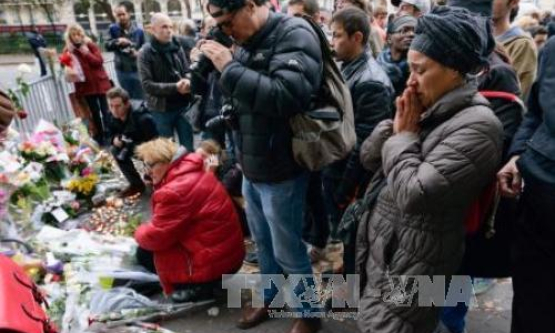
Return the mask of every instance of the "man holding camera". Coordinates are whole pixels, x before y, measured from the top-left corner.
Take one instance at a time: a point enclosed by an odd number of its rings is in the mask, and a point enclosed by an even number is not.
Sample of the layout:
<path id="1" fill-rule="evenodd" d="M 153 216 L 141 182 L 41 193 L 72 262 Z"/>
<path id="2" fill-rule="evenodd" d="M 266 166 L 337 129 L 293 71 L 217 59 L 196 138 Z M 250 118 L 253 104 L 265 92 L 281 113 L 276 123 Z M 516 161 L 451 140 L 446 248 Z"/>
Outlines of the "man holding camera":
<path id="1" fill-rule="evenodd" d="M 136 25 L 136 23 L 131 21 L 131 17 L 125 4 L 121 3 L 114 8 L 114 15 L 117 19 L 117 23 L 112 24 L 109 29 L 109 39 L 105 45 L 106 50 L 114 52 L 117 78 L 120 84 L 129 94 L 132 99 L 143 100 L 143 93 L 138 74 L 137 63 L 137 59 L 138 51 L 145 42 L 145 38 L 143 30 Z"/>
<path id="2" fill-rule="evenodd" d="M 113 135 L 111 142 L 111 152 L 119 167 L 125 177 L 130 185 L 119 193 L 120 197 L 126 197 L 141 193 L 145 190 L 145 186 L 132 161 L 132 157 L 136 146 L 142 143 L 152 140 L 158 136 L 156 126 L 149 112 L 142 106 L 133 111 L 130 101 L 130 96 L 123 88 L 115 87 L 107 92 L 107 97 L 110 110 L 113 119 L 109 126 Z"/>
<path id="3" fill-rule="evenodd" d="M 302 19 L 271 12 L 263 0 L 208 0 L 208 11 L 222 31 L 231 36 L 240 47 L 232 54 L 229 48 L 213 40 L 201 41 L 200 49 L 212 62 L 221 75 L 220 81 L 223 93 L 228 97 L 234 109 L 239 159 L 244 173 L 243 192 L 246 202 L 248 224 L 257 245 L 261 274 L 312 275 L 312 269 L 306 248 L 301 239 L 306 192 L 309 174 L 294 161 L 292 150 L 292 132 L 288 121 L 295 115 L 310 110 L 312 97 L 318 93 L 322 78 L 322 53 L 318 37 L 310 25 Z M 268 309 L 277 293 L 275 286 L 264 291 L 264 308 L 245 308 L 237 327 L 245 329 L 253 327 L 269 318 Z M 295 320 L 291 332 L 317 332 L 321 326 L 319 319 L 307 318 L 309 311 L 303 318 Z"/>

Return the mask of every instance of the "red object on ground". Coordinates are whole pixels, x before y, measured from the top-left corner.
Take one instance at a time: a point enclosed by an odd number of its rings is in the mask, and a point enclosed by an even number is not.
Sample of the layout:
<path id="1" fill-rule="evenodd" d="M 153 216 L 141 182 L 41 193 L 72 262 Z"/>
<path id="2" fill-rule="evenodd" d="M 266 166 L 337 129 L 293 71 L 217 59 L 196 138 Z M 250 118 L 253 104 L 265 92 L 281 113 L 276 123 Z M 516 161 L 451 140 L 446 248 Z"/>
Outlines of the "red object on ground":
<path id="1" fill-rule="evenodd" d="M 57 329 L 49 320 L 42 306 L 45 302 L 44 295 L 33 282 L 25 273 L 22 268 L 6 256 L 0 254 L 0 332 L 29 333 L 56 333 Z"/>
<path id="2" fill-rule="evenodd" d="M 152 207 L 153 215 L 150 223 L 141 225 L 134 235 L 140 247 L 153 252 L 155 266 L 165 293 L 170 294 L 175 284 L 210 282 L 221 279 L 221 275 L 231 273 L 241 267 L 245 252 L 241 226 L 231 199 L 223 186 L 212 173 L 205 171 L 202 156 L 190 152 L 172 163 L 161 185 L 158 186 L 152 196 Z"/>

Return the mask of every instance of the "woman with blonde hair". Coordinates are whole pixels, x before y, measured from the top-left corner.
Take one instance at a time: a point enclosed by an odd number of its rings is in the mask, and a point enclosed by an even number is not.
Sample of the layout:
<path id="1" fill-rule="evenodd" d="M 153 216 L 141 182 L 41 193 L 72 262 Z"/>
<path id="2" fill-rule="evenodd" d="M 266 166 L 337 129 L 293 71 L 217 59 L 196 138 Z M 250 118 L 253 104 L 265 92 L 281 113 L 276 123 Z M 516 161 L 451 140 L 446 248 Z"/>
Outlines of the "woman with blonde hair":
<path id="1" fill-rule="evenodd" d="M 146 178 L 152 183 L 154 190 L 152 197 L 152 217 L 149 223 L 141 225 L 135 233 L 135 238 L 140 247 L 137 253 L 137 259 L 143 266 L 158 274 L 165 293 L 170 294 L 175 302 L 195 301 L 212 297 L 212 288 L 221 283 L 221 275 L 237 272 L 242 264 L 244 253 L 243 237 L 239 220 L 230 197 L 212 172 L 206 172 L 203 157 L 195 153 L 188 153 L 186 149 L 166 138 L 159 138 L 140 145 L 136 151 L 139 158 L 144 162 L 146 169 Z"/>
<path id="2" fill-rule="evenodd" d="M 104 61 L 100 49 L 90 38 L 86 36 L 84 29 L 78 23 L 68 25 L 65 34 L 65 47 L 61 59 L 62 64 L 66 66 L 66 79 L 74 83 L 77 98 L 84 98 L 90 110 L 96 131 L 94 138 L 99 144 L 104 145 L 104 137 L 109 137 L 108 133 L 104 133 L 110 118 L 110 116 L 105 94 L 111 87 L 111 82 L 103 66 Z"/>

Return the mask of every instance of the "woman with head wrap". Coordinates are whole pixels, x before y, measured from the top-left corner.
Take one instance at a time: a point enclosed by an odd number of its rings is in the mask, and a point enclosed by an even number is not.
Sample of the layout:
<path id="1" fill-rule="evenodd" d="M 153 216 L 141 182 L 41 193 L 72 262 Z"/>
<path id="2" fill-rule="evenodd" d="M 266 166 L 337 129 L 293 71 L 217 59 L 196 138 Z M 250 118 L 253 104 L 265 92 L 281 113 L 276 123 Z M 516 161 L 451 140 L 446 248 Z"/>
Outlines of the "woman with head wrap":
<path id="1" fill-rule="evenodd" d="M 443 276 L 447 282 L 458 269 L 464 252 L 465 218 L 473 202 L 493 179 L 501 157 L 504 130 L 486 100 L 478 94 L 474 75 L 487 66 L 487 56 L 493 49 L 494 43 L 485 20 L 463 9 L 440 7 L 419 19 L 408 56 L 411 73 L 406 90 L 396 101 L 396 115 L 394 121 L 381 122 L 362 146 L 361 159 L 364 166 L 375 171 L 380 168 L 367 196 L 371 209 L 359 227 L 357 239 L 357 263 L 360 270 L 363 286 L 359 312 L 359 327 L 364 332 L 426 333 L 434 331 L 438 323 L 440 306 L 444 305 L 443 281 L 432 276 Z M 461 288 L 463 293 L 471 291 L 470 285 L 459 280 L 456 289 Z M 447 297 L 448 301 L 466 300 L 462 294 L 459 298 Z M 408 277 L 406 284 L 401 282 L 401 276 Z M 368 198 L 375 194 L 375 200 Z"/>

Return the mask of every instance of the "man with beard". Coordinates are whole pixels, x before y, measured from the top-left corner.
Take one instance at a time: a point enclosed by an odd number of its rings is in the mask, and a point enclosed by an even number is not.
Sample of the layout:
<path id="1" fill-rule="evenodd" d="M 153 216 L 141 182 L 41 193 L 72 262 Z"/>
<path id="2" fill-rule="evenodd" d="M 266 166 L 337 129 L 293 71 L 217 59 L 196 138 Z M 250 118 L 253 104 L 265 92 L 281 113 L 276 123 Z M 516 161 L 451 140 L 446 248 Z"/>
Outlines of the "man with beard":
<path id="1" fill-rule="evenodd" d="M 119 4 L 114 9 L 114 14 L 117 19 L 117 23 L 112 24 L 109 29 L 109 40 L 105 43 L 106 50 L 114 52 L 117 78 L 120 84 L 129 94 L 132 99 L 143 100 L 143 92 L 139 78 L 137 66 L 137 61 L 138 51 L 145 42 L 145 38 L 143 30 L 138 27 L 136 23 L 131 21 L 131 17 L 125 4 Z"/>

